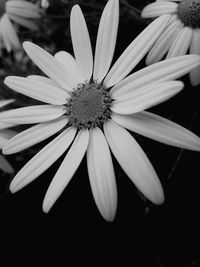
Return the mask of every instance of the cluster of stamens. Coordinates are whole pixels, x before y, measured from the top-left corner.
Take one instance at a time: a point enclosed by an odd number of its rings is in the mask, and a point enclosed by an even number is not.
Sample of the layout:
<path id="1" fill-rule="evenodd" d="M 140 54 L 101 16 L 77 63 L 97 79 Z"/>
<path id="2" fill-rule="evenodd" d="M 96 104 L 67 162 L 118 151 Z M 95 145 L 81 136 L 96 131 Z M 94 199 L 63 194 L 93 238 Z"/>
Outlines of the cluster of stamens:
<path id="1" fill-rule="evenodd" d="M 79 84 L 77 88 L 70 92 L 70 97 L 68 101 L 65 105 L 66 109 L 66 115 L 69 120 L 69 125 L 75 127 L 79 129 L 85 128 L 90 129 L 98 126 L 102 127 L 103 123 L 110 117 L 111 111 L 110 109 L 112 101 L 109 91 L 102 85 L 95 82 L 84 82 L 86 83 Z"/>
<path id="2" fill-rule="evenodd" d="M 179 4 L 177 11 L 177 15 L 184 25 L 185 26 L 187 26 L 193 28 L 193 29 L 200 28 L 200 0 L 182 0 Z"/>

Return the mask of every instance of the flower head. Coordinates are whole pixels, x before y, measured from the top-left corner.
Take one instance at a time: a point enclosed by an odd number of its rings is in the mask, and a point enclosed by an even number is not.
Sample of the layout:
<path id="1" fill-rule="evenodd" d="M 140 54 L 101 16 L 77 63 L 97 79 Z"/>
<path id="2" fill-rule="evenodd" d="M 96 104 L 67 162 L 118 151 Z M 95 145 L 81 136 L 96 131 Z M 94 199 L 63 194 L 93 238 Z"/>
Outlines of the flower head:
<path id="1" fill-rule="evenodd" d="M 20 124 L 37 124 L 13 137 L 4 148 L 4 153 L 9 154 L 18 152 L 56 134 L 58 135 L 25 165 L 14 178 L 10 186 L 11 192 L 16 192 L 35 179 L 47 169 L 67 150 L 68 151 L 49 187 L 43 202 L 43 211 L 48 212 L 68 184 L 86 153 L 89 178 L 92 191 L 97 207 L 104 218 L 109 221 L 113 220 L 116 212 L 117 202 L 117 191 L 111 153 L 112 152 L 125 172 L 146 197 L 156 204 L 162 203 L 164 199 L 163 189 L 154 169 L 147 157 L 137 142 L 125 128 L 164 143 L 193 150 L 200 150 L 200 139 L 195 134 L 172 122 L 143 110 L 166 100 L 179 92 L 184 87 L 182 82 L 173 80 L 181 76 L 200 64 L 200 57 L 192 55 L 174 58 L 152 65 L 127 76 L 145 54 L 160 34 L 168 22 L 168 15 L 164 16 L 151 24 L 133 41 L 110 69 L 116 41 L 119 15 L 119 3 L 115 0 L 109 0 L 103 12 L 99 26 L 94 61 L 89 36 L 85 20 L 79 6 L 75 5 L 72 9 L 70 21 L 71 35 L 75 58 L 68 53 L 63 51 L 56 53 L 54 57 L 35 44 L 28 42 L 24 42 L 24 49 L 30 57 L 49 78 L 33 75 L 25 78 L 12 76 L 6 78 L 5 82 L 11 89 L 46 103 L 45 104 L 26 107 L 8 111 L 0 116 L 0 120 Z"/>
<path id="2" fill-rule="evenodd" d="M 8 52 L 15 49 L 20 49 L 21 47 L 20 42 L 17 35 L 16 30 L 13 24 L 13 22 L 17 24 L 32 30 L 36 30 L 38 29 L 37 24 L 32 20 L 40 18 L 41 12 L 39 7 L 32 3 L 28 2 L 24 0 L 9 0 L 7 1 L 3 0 L 0 4 L 0 48 L 5 47 Z"/>
<path id="3" fill-rule="evenodd" d="M 186 54 L 189 49 L 189 54 L 196 54 L 200 55 L 200 45 L 199 47 L 200 39 L 200 0 L 158 0 L 150 4 L 145 7 L 142 12 L 142 17 L 147 18 L 154 18 L 166 14 L 170 14 L 170 19 L 168 24 L 161 35 L 155 43 L 149 52 L 146 61 L 147 65 L 157 62 L 161 59 L 166 55 L 166 58 L 169 58 Z M 190 78 L 191 84 L 195 86 L 200 84 L 200 66 L 190 71 Z"/>

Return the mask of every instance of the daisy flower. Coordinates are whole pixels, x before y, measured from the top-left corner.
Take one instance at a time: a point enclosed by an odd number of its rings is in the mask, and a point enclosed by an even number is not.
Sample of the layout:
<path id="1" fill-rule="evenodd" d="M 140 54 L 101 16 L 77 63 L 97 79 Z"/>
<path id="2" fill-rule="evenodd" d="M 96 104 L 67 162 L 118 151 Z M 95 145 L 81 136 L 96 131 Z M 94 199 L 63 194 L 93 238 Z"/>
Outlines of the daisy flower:
<path id="1" fill-rule="evenodd" d="M 67 154 L 51 182 L 44 199 L 43 206 L 44 212 L 48 212 L 65 188 L 73 176 L 84 156 L 86 154 L 89 179 L 94 199 L 99 211 L 106 220 L 113 221 L 117 206 L 117 192 L 114 169 L 112 161 L 111 151 L 125 172 L 145 196 L 154 203 L 161 204 L 164 200 L 163 189 L 154 169 L 147 157 L 137 142 L 125 128 L 164 143 L 193 150 L 200 150 L 200 139 L 196 135 L 172 122 L 143 110 L 151 107 L 166 100 L 181 91 L 183 83 L 174 79 L 181 76 L 200 64 L 200 57 L 196 55 L 188 55 L 163 61 L 140 70 L 128 76 L 127 75 L 147 52 L 165 27 L 168 22 L 168 15 L 159 18 L 145 29 L 126 49 L 110 69 L 116 42 L 119 16 L 119 2 L 115 0 L 109 0 L 104 10 L 100 20 L 96 44 L 94 60 L 89 36 L 84 17 L 79 6 L 75 5 L 72 9 L 70 19 L 71 36 L 75 58 L 67 52 L 61 51 L 52 56 L 44 50 L 33 43 L 25 42 L 24 49 L 29 56 L 48 77 L 32 75 L 25 78 L 13 76 L 5 78 L 5 84 L 15 91 L 44 102 L 45 104 L 26 107 L 8 111 L 0 116 L 0 120 L 20 124 L 36 124 L 12 138 L 3 149 L 4 154 L 16 153 L 58 133 L 56 137 L 30 160 L 18 173 L 11 183 L 10 189 L 13 193 L 19 190 L 35 179 L 46 170 L 67 150 Z"/>
<path id="2" fill-rule="evenodd" d="M 169 58 L 186 54 L 188 50 L 192 54 L 196 54 L 200 55 L 200 0 L 158 0 L 150 4 L 145 7 L 142 12 L 142 17 L 147 18 L 154 18 L 166 14 L 170 15 L 170 19 L 168 24 L 161 35 L 155 43 L 149 52 L 146 61 L 147 65 L 157 62 L 161 59 L 166 55 L 166 58 Z M 200 65 L 189 73 L 191 84 L 196 87 L 200 82 Z"/>
<path id="3" fill-rule="evenodd" d="M 8 140 L 16 134 L 15 132 L 7 129 L 8 128 L 14 124 L 4 123 L 0 123 L 0 150 L 5 145 Z M 0 153 L 0 169 L 5 172 L 8 173 L 13 173 L 14 171 L 13 167 L 10 164 Z M 0 100 L 0 108 L 1 108 L 13 102 L 15 100 L 11 99 L 9 100 Z"/>
<path id="4" fill-rule="evenodd" d="M 1 49 L 5 47 L 8 52 L 15 49 L 20 49 L 21 47 L 19 39 L 17 35 L 16 30 L 13 24 L 13 22 L 17 24 L 32 30 L 37 30 L 38 28 L 36 24 L 32 19 L 36 19 L 40 18 L 41 12 L 39 7 L 32 3 L 28 2 L 24 0 L 12 0 L 4 1 L 6 0 L 1 0 L 0 5 L 0 49 Z"/>

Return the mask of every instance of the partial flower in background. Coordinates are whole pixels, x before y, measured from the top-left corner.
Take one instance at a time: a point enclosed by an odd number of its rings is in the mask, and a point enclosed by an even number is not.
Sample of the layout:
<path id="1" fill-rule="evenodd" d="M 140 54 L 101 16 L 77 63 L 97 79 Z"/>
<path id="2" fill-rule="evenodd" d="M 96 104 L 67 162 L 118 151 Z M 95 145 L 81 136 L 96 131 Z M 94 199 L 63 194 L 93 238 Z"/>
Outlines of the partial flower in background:
<path id="1" fill-rule="evenodd" d="M 41 15 L 41 11 L 39 7 L 36 5 L 32 3 L 22 0 L 12 0 L 4 1 L 1 0 L 0 3 L 0 52 L 2 48 L 4 48 L 9 52 L 11 52 L 11 50 L 16 50 L 21 48 L 21 45 L 19 39 L 17 35 L 17 30 L 14 24 L 16 23 L 17 24 L 27 28 L 31 30 L 37 30 L 38 28 L 37 23 L 36 25 L 35 19 L 39 19 Z"/>
<path id="2" fill-rule="evenodd" d="M 5 145 L 8 140 L 16 134 L 14 131 L 7 129 L 13 124 L 5 123 L 1 123 L 0 121 L 0 149 L 2 149 L 4 145 Z M 13 167 L 10 164 L 0 153 L 0 169 L 5 172 L 8 173 L 13 173 L 14 171 Z M 0 100 L 0 108 L 2 108 L 7 105 L 13 102 L 15 100 L 11 99 L 9 100 Z"/>
<path id="3" fill-rule="evenodd" d="M 200 64 L 200 57 L 196 55 L 187 55 L 159 62 L 127 76 L 147 52 L 166 26 L 169 16 L 165 15 L 159 18 L 147 27 L 127 48 L 110 69 L 116 43 L 119 15 L 119 2 L 115 0 L 109 0 L 104 10 L 100 21 L 97 38 L 94 61 L 89 35 L 84 17 L 79 6 L 75 5 L 71 12 L 70 23 L 71 35 L 75 58 L 66 52 L 60 51 L 53 56 L 35 44 L 28 42 L 24 42 L 24 49 L 28 55 L 48 77 L 32 75 L 25 78 L 21 77 L 10 76 L 5 79 L 5 84 L 15 91 L 44 102 L 45 104 L 26 107 L 7 111 L 0 115 L 0 122 L 20 124 L 36 124 L 12 138 L 3 149 L 4 154 L 17 153 L 54 135 L 58 134 L 54 139 L 30 160 L 17 174 L 10 185 L 10 189 L 13 193 L 21 189 L 39 176 L 53 164 L 64 152 L 68 151 L 49 187 L 43 202 L 43 211 L 48 212 L 70 181 L 86 153 L 88 171 L 91 188 L 97 207 L 104 218 L 109 221 L 113 220 L 116 212 L 117 204 L 117 191 L 114 170 L 111 155 L 111 151 L 125 172 L 143 194 L 155 204 L 161 204 L 164 200 L 163 189 L 155 171 L 147 157 L 137 142 L 125 128 L 153 139 L 170 145 L 200 151 L 200 138 L 188 130 L 166 119 L 143 110 L 151 107 L 168 99 L 182 90 L 183 82 L 173 80 L 187 73 L 193 68 Z"/>
<path id="4" fill-rule="evenodd" d="M 170 58 L 172 57 L 186 54 L 188 50 L 190 54 L 200 54 L 200 0 L 158 0 L 150 4 L 145 7 L 142 12 L 142 17 L 147 18 L 154 18 L 160 16 L 164 14 L 169 14 L 170 18 L 169 22 L 167 26 L 152 48 L 149 52 L 146 61 L 147 65 L 157 62 L 161 59 L 166 55 L 166 58 Z M 190 78 L 191 84 L 195 86 L 200 84 L 200 66 L 199 66 L 190 72 Z"/>

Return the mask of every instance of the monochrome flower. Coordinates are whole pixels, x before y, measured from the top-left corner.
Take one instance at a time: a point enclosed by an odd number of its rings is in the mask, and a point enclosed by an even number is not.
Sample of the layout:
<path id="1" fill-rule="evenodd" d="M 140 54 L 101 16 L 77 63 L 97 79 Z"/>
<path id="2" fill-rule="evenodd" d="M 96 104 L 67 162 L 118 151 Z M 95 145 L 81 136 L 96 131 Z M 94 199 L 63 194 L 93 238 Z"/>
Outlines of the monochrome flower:
<path id="1" fill-rule="evenodd" d="M 22 26 L 32 30 L 37 30 L 38 28 L 37 24 L 32 20 L 34 19 L 38 19 L 41 15 L 41 11 L 39 7 L 32 3 L 28 2 L 24 0 L 7 0 L 9 1 L 2 0 L 0 3 L 0 49 L 4 48 L 4 46 L 9 53 L 11 50 L 20 49 L 21 45 L 19 39 L 17 35 L 16 29 L 13 23 L 15 23 Z"/>
<path id="2" fill-rule="evenodd" d="M 24 50 L 33 61 L 48 77 L 32 75 L 25 78 L 13 76 L 5 78 L 5 84 L 17 92 L 46 103 L 7 111 L 0 115 L 0 121 L 9 123 L 24 124 L 36 124 L 12 138 L 3 149 L 4 154 L 15 153 L 42 141 L 57 133 L 56 137 L 30 160 L 17 174 L 10 185 L 11 192 L 16 192 L 38 177 L 46 170 L 66 151 L 66 155 L 48 189 L 43 202 L 43 211 L 48 212 L 65 188 L 73 176 L 84 156 L 86 154 L 89 179 L 95 202 L 102 216 L 109 221 L 113 220 L 116 212 L 117 204 L 117 191 L 113 164 L 111 155 L 111 151 L 124 171 L 144 195 L 155 204 L 161 204 L 164 200 L 163 189 L 155 171 L 147 157 L 137 142 L 125 128 L 135 132 L 167 144 L 193 150 L 200 150 L 200 139 L 188 130 L 168 120 L 144 110 L 164 101 L 181 91 L 184 83 L 174 80 L 200 64 L 200 57 L 196 55 L 188 55 L 170 59 L 147 67 L 127 76 L 130 72 L 144 56 L 166 26 L 169 16 L 165 15 L 159 18 L 147 27 L 126 49 L 110 69 L 116 43 L 119 15 L 119 1 L 109 0 L 102 14 L 99 26 L 96 44 L 94 60 L 88 31 L 80 6 L 76 5 L 72 8 L 70 20 L 71 36 L 75 58 L 67 52 L 61 51 L 52 56 L 40 47 L 30 42 L 24 42 Z"/>
<path id="3" fill-rule="evenodd" d="M 157 62 L 161 59 L 166 55 L 166 58 L 169 58 L 186 54 L 189 49 L 189 54 L 196 54 L 200 55 L 200 0 L 158 0 L 150 4 L 145 7 L 142 12 L 142 17 L 147 18 L 154 18 L 166 14 L 170 15 L 169 23 L 161 35 L 155 43 L 149 52 L 146 61 L 147 65 Z M 190 71 L 190 80 L 192 85 L 197 86 L 200 82 L 200 66 Z"/>

